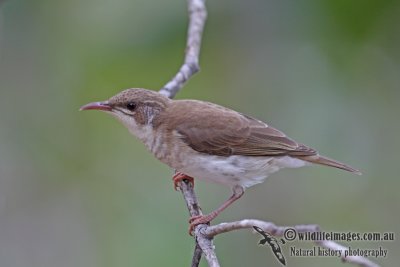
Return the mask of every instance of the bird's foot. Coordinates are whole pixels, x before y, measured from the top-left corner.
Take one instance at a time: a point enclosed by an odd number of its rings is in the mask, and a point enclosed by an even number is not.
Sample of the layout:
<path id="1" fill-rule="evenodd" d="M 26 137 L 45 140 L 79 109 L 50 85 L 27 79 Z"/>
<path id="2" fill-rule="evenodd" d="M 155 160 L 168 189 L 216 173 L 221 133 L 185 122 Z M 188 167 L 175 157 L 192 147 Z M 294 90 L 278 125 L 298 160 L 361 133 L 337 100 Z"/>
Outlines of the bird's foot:
<path id="1" fill-rule="evenodd" d="M 212 212 L 206 215 L 202 215 L 192 216 L 189 220 L 190 225 L 189 228 L 189 235 L 193 236 L 192 232 L 193 232 L 195 227 L 200 224 L 205 224 L 209 225 L 209 224 L 214 218 L 218 216 L 218 213 L 214 212 Z"/>
<path id="2" fill-rule="evenodd" d="M 174 184 L 174 189 L 177 190 L 178 190 L 179 186 L 179 182 L 183 181 L 191 184 L 192 188 L 194 188 L 194 178 L 180 172 L 176 172 L 173 177 L 172 179 Z"/>

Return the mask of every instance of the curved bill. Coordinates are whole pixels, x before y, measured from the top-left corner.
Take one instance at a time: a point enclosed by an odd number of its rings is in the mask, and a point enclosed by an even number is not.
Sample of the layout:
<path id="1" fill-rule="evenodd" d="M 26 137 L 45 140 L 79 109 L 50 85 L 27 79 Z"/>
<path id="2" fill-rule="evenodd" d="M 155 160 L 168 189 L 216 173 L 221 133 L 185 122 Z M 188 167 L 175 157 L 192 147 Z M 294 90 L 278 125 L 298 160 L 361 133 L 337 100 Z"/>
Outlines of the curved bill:
<path id="1" fill-rule="evenodd" d="M 111 111 L 112 109 L 112 108 L 108 103 L 107 101 L 103 102 L 93 102 L 85 105 L 80 108 L 81 112 L 83 110 L 96 110 L 107 111 Z"/>

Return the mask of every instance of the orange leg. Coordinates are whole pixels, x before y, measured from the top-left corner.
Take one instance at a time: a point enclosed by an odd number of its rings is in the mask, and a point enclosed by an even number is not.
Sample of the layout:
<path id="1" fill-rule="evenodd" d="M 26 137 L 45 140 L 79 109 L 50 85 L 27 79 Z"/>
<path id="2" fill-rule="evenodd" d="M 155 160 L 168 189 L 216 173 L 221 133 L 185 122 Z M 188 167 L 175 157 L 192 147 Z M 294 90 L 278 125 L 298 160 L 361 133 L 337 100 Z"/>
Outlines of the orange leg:
<path id="1" fill-rule="evenodd" d="M 174 184 L 174 189 L 177 190 L 178 190 L 179 186 L 179 182 L 186 180 L 190 183 L 193 188 L 194 188 L 194 178 L 191 177 L 187 175 L 180 172 L 176 172 L 173 177 L 172 179 Z"/>
<path id="2" fill-rule="evenodd" d="M 191 217 L 189 220 L 190 225 L 189 230 L 189 234 L 192 235 L 192 233 L 195 227 L 200 224 L 209 224 L 209 222 L 216 218 L 219 214 L 233 203 L 238 199 L 244 194 L 244 188 L 240 186 L 236 186 L 232 189 L 233 193 L 230 198 L 226 201 L 218 208 L 210 213 L 206 215 L 200 215 Z"/>

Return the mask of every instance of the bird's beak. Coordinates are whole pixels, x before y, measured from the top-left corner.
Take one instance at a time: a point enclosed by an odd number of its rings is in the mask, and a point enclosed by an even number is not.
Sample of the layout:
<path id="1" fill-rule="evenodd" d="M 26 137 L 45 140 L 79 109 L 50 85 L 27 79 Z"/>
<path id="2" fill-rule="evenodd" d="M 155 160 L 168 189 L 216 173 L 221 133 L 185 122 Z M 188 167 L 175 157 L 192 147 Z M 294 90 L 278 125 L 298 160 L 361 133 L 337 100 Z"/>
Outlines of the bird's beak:
<path id="1" fill-rule="evenodd" d="M 107 111 L 111 111 L 112 109 L 111 105 L 107 102 L 109 101 L 105 101 L 103 102 L 93 102 L 85 105 L 80 108 L 81 112 L 83 110 L 96 110 Z"/>

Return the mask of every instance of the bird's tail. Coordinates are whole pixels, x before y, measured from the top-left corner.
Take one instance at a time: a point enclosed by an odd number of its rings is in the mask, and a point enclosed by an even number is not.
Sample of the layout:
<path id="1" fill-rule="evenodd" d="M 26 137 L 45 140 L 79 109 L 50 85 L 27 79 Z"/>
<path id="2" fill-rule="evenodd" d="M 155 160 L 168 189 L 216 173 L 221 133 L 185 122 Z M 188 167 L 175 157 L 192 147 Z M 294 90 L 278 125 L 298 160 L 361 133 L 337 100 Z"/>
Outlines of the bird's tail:
<path id="1" fill-rule="evenodd" d="M 358 170 L 350 166 L 335 160 L 319 155 L 312 155 L 314 156 L 301 157 L 302 160 L 317 164 L 329 166 L 348 171 L 358 175 L 359 175 L 363 174 Z"/>

